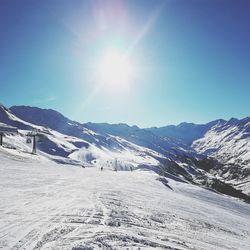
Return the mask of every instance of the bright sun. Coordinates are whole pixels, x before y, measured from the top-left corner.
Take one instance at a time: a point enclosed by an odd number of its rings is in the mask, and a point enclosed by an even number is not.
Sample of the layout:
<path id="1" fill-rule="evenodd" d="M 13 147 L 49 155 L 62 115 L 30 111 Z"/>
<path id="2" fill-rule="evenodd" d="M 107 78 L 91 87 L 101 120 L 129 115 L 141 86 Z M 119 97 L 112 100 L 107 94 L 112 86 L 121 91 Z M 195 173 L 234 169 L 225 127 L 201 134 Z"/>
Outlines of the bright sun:
<path id="1" fill-rule="evenodd" d="M 128 84 L 131 79 L 132 75 L 133 72 L 131 63 L 128 57 L 126 54 L 121 52 L 122 51 L 115 50 L 111 50 L 104 54 L 103 57 L 100 62 L 98 67 L 98 71 L 99 81 L 104 84 L 113 86 L 118 85 L 123 85 Z"/>

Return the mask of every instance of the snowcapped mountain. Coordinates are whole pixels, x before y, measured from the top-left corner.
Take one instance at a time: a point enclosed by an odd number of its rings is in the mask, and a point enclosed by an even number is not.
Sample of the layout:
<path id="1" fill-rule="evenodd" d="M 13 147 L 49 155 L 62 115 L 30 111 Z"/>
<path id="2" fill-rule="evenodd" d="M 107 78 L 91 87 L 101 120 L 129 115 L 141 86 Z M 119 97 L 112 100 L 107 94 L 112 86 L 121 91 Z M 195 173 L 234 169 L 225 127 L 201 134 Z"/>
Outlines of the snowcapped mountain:
<path id="1" fill-rule="evenodd" d="M 48 158 L 61 163 L 79 164 L 87 166 L 102 166 L 106 168 L 124 170 L 142 168 L 150 169 L 160 174 L 174 176 L 179 180 L 202 185 L 217 189 L 221 192 L 248 200 L 248 197 L 224 183 L 223 179 L 217 180 L 217 173 L 213 170 L 223 168 L 222 164 L 204 154 L 194 147 L 193 148 L 186 144 L 185 139 L 158 135 L 151 131 L 146 129 L 141 129 L 136 126 L 129 126 L 125 124 L 89 123 L 83 124 L 71 120 L 65 117 L 57 111 L 24 106 L 14 106 L 8 109 L 1 105 L 0 110 L 1 122 L 10 125 L 15 126 L 19 129 L 19 133 L 15 136 L 7 134 L 4 140 L 7 146 L 14 145 L 19 152 L 31 152 L 30 145 L 26 145 L 26 132 L 35 129 L 41 133 L 42 137 L 41 141 L 38 145 L 39 153 Z M 207 129 L 214 124 L 225 123 L 219 120 L 207 125 L 197 125 L 199 130 L 195 136 L 196 139 L 197 134 L 205 133 L 205 128 Z M 195 130 L 195 125 L 188 125 L 191 131 Z"/>
<path id="2" fill-rule="evenodd" d="M 83 124 L 73 121 L 65 117 L 57 111 L 24 106 L 12 106 L 10 109 L 16 116 L 28 122 L 50 128 L 64 134 L 77 137 L 97 146 L 98 147 L 103 147 L 113 149 L 122 149 L 121 142 L 125 143 L 125 148 L 129 146 L 130 143 L 152 150 L 160 154 L 165 158 L 175 159 L 176 155 L 188 155 L 193 156 L 197 153 L 193 149 L 177 140 L 166 137 L 163 138 L 148 131 L 135 126 L 129 126 L 126 124 L 89 123 Z"/>
<path id="3" fill-rule="evenodd" d="M 250 193 L 250 117 L 248 117 L 240 120 L 233 118 L 226 122 L 220 122 L 211 128 L 204 136 L 204 137 L 193 142 L 192 147 L 198 152 L 217 159 L 224 164 L 222 168 L 212 170 L 216 175 L 220 176 L 234 184 L 239 188 L 246 190 L 247 193 Z"/>
<path id="4" fill-rule="evenodd" d="M 4 106 L 1 103 L 0 106 L 0 122 L 4 124 L 7 124 L 11 126 L 18 127 L 20 129 L 30 129 L 32 128 L 31 124 L 28 123 L 18 118 L 12 113 L 10 109 L 8 109 Z"/>
<path id="5" fill-rule="evenodd" d="M 204 136 L 204 137 L 193 142 L 192 147 L 201 153 L 218 158 L 221 162 L 229 164 L 235 164 L 246 165 L 250 164 L 250 117 L 240 120 L 233 118 L 226 122 L 218 123 L 209 130 Z"/>
<path id="6" fill-rule="evenodd" d="M 44 155 L 54 159 L 58 157 L 67 157 L 71 153 L 75 151 L 80 146 L 84 147 L 88 147 L 88 143 L 82 139 L 71 136 L 67 136 L 56 131 L 39 125 L 30 123 L 19 118 L 15 116 L 13 112 L 2 105 L 0 105 L 0 121 L 5 125 L 10 125 L 18 128 L 18 134 L 6 133 L 4 139 L 4 144 L 6 148 L 19 150 L 17 151 L 22 152 L 31 152 L 31 145 L 29 142 L 27 145 L 27 134 L 32 131 L 36 131 L 40 135 L 38 141 L 38 148 Z"/>
<path id="7" fill-rule="evenodd" d="M 162 137 L 168 137 L 180 140 L 184 143 L 188 145 L 191 145 L 193 141 L 203 137 L 207 131 L 211 129 L 214 126 L 219 123 L 224 123 L 227 121 L 220 119 L 208 123 L 206 124 L 197 124 L 184 122 L 179 124 L 180 125 L 170 125 L 162 127 L 155 127 L 149 128 L 146 130 L 153 132 L 153 133 Z"/>
<path id="8" fill-rule="evenodd" d="M 43 109 L 35 107 L 23 106 L 14 106 L 10 108 L 10 109 L 16 116 L 23 120 L 33 124 L 38 125 L 52 129 L 64 134 L 80 138 L 85 139 L 92 143 L 98 142 L 102 142 L 101 135 L 98 135 L 89 130 L 84 128 L 80 123 L 73 121 L 67 118 L 58 112 L 54 110 L 50 109 Z"/>
<path id="9" fill-rule="evenodd" d="M 137 144 L 145 146 L 157 151 L 164 153 L 161 149 L 162 148 L 168 151 L 172 150 L 174 145 L 176 149 L 183 149 L 189 157 L 180 157 L 184 155 L 177 151 L 176 152 L 177 157 L 188 166 L 201 168 L 209 172 L 214 176 L 223 177 L 223 180 L 234 180 L 237 185 L 236 188 L 245 191 L 246 193 L 250 193 L 250 189 L 248 179 L 250 175 L 249 170 L 249 155 L 250 151 L 249 144 L 249 127 L 248 123 L 249 117 L 240 121 L 236 119 L 232 119 L 228 121 L 220 119 L 204 124 L 182 123 L 177 126 L 169 126 L 158 128 L 141 129 L 136 126 L 129 126 L 126 124 L 115 124 L 99 123 L 101 124 L 89 123 L 85 124 L 86 127 L 103 134 L 105 133 L 119 136 L 127 140 L 132 141 Z M 202 155 L 210 158 L 198 163 L 195 158 L 198 156 L 190 149 L 190 147 L 199 153 L 198 158 Z M 209 162 L 212 158 L 219 162 L 217 163 Z M 174 172 L 176 172 L 180 163 L 174 167 Z M 228 133 L 231 134 L 231 140 L 229 141 Z M 233 128 L 236 133 L 231 133 Z M 226 137 L 225 141 L 220 137 Z M 169 150 L 169 144 L 173 147 Z M 219 131 L 221 135 L 217 135 Z M 170 167 L 168 167 L 169 172 Z"/>
<path id="10" fill-rule="evenodd" d="M 130 126 L 126 124 L 118 124 L 96 123 L 87 123 L 83 126 L 94 131 L 98 133 L 105 134 L 113 135 L 114 136 L 118 136 L 128 141 L 132 142 L 136 144 L 150 149 L 160 153 L 171 158 L 175 158 L 176 154 L 181 155 L 188 155 L 193 156 L 197 153 L 193 149 L 183 143 L 179 140 L 168 137 L 163 137 L 155 134 L 145 129 L 142 129 L 136 126 Z"/>
<path id="11" fill-rule="evenodd" d="M 38 148 L 42 154 L 58 162 L 66 162 L 93 166 L 96 165 L 104 165 L 113 169 L 115 160 L 117 160 L 118 167 L 123 168 L 137 167 L 137 165 L 142 165 L 155 166 L 159 164 L 159 160 L 167 159 L 163 155 L 151 150 L 134 144 L 117 137 L 98 134 L 84 127 L 78 123 L 71 121 L 55 111 L 49 110 L 44 110 L 44 114 L 40 121 L 44 126 L 40 125 L 38 120 L 33 119 L 42 115 L 41 109 L 35 108 L 33 110 L 38 110 L 38 114 L 33 112 L 32 116 L 25 114 L 32 119 L 36 124 L 31 123 L 15 116 L 12 111 L 2 106 L 1 105 L 0 110 L 1 117 L 7 117 L 9 118 L 4 120 L 6 125 L 16 125 L 17 128 L 20 129 L 18 135 L 7 134 L 5 139 L 4 137 L 5 145 L 9 148 L 13 148 L 13 145 L 20 152 L 31 152 L 30 145 L 26 144 L 27 132 L 34 129 L 42 135 Z M 31 111 L 30 106 L 27 111 Z M 48 118 L 46 123 L 46 117 Z M 65 132 L 64 134 L 60 132 Z"/>
<path id="12" fill-rule="evenodd" d="M 234 164 L 231 158 L 227 160 L 220 155 L 220 150 L 230 142 L 226 150 L 235 148 L 234 156 L 246 160 L 249 152 L 249 120 L 232 120 L 226 123 L 218 123 L 206 132 L 203 138 L 193 142 L 192 147 L 177 139 L 154 134 L 153 132 L 124 124 L 96 124 L 92 123 L 82 124 L 72 121 L 55 111 L 29 107 L 14 107 L 10 110 L 0 105 L 0 128 L 6 129 L 3 146 L 0 150 L 0 213 L 0 249 L 65 249 L 77 250 L 102 248 L 106 249 L 127 248 L 150 249 L 226 249 L 231 248 L 248 249 L 249 223 L 249 205 L 235 198 L 219 194 L 218 192 L 237 197 L 250 203 L 250 197 L 223 181 L 224 175 L 217 174 L 229 164 Z M 31 144 L 27 144 L 27 133 L 34 130 L 39 134 L 37 154 L 31 154 Z M 209 157 L 209 154 L 226 162 L 225 166 Z M 8 131 L 5 126 L 13 126 L 18 128 L 18 134 L 12 128 Z M 115 171 L 111 170 L 136 170 L 134 171 Z M 244 160 L 246 166 L 250 163 Z M 99 167 L 105 167 L 102 172 Z M 222 240 L 226 235 L 227 241 Z"/>

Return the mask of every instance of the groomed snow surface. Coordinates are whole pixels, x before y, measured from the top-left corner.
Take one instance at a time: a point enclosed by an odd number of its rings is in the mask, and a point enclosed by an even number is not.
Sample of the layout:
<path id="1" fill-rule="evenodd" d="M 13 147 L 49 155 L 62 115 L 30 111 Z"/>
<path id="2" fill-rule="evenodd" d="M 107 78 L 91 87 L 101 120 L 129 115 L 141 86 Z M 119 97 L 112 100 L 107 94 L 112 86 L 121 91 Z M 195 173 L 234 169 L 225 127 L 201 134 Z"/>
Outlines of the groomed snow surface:
<path id="1" fill-rule="evenodd" d="M 12 156 L 6 153 L 0 152 L 0 249 L 54 249 L 58 250 L 109 249 L 238 249 L 250 249 L 250 205 L 239 200 L 210 191 L 193 185 L 175 181 L 171 179 L 164 179 L 165 185 L 159 180 L 159 176 L 152 172 L 140 170 L 132 171 L 113 171 L 107 168 L 101 171 L 99 167 L 85 168 L 69 165 L 57 164 L 40 156 Z"/>

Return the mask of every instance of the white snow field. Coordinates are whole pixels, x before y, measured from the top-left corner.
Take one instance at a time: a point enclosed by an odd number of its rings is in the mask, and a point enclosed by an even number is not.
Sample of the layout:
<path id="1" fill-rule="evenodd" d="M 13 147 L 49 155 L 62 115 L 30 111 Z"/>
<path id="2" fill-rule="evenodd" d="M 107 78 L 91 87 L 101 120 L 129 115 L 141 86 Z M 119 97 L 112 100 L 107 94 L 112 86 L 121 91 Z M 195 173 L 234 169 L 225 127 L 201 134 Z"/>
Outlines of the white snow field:
<path id="1" fill-rule="evenodd" d="M 239 200 L 218 194 L 200 187 L 166 178 L 165 185 L 159 180 L 159 176 L 152 172 L 139 170 L 133 171 L 120 171 L 116 172 L 105 168 L 102 172 L 99 167 L 82 168 L 78 166 L 57 164 L 41 156 L 31 155 L 22 153 L 13 155 L 7 150 L 0 152 L 0 249 L 54 249 L 58 250 L 109 249 L 238 249 L 250 249 L 250 205 Z"/>

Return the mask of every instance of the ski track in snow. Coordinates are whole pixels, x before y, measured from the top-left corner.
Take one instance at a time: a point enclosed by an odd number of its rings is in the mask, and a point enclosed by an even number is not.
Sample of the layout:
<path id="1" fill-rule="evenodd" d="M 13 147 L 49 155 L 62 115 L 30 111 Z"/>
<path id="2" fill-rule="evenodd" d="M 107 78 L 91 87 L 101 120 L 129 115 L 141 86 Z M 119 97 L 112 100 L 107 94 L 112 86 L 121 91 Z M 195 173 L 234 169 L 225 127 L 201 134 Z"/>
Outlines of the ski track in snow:
<path id="1" fill-rule="evenodd" d="M 158 176 L 152 172 L 140 171 L 129 172 L 125 171 L 115 172 L 105 168 L 103 172 L 98 168 L 83 168 L 67 165 L 60 165 L 49 161 L 25 159 L 21 162 L 0 155 L 0 249 L 12 250 L 25 249 L 32 249 L 81 250 L 90 248 L 97 249 L 234 249 L 250 249 L 250 206 L 242 201 L 215 193 L 196 186 L 174 181 L 168 178 L 168 184 L 172 189 L 165 186 L 157 180 Z"/>

